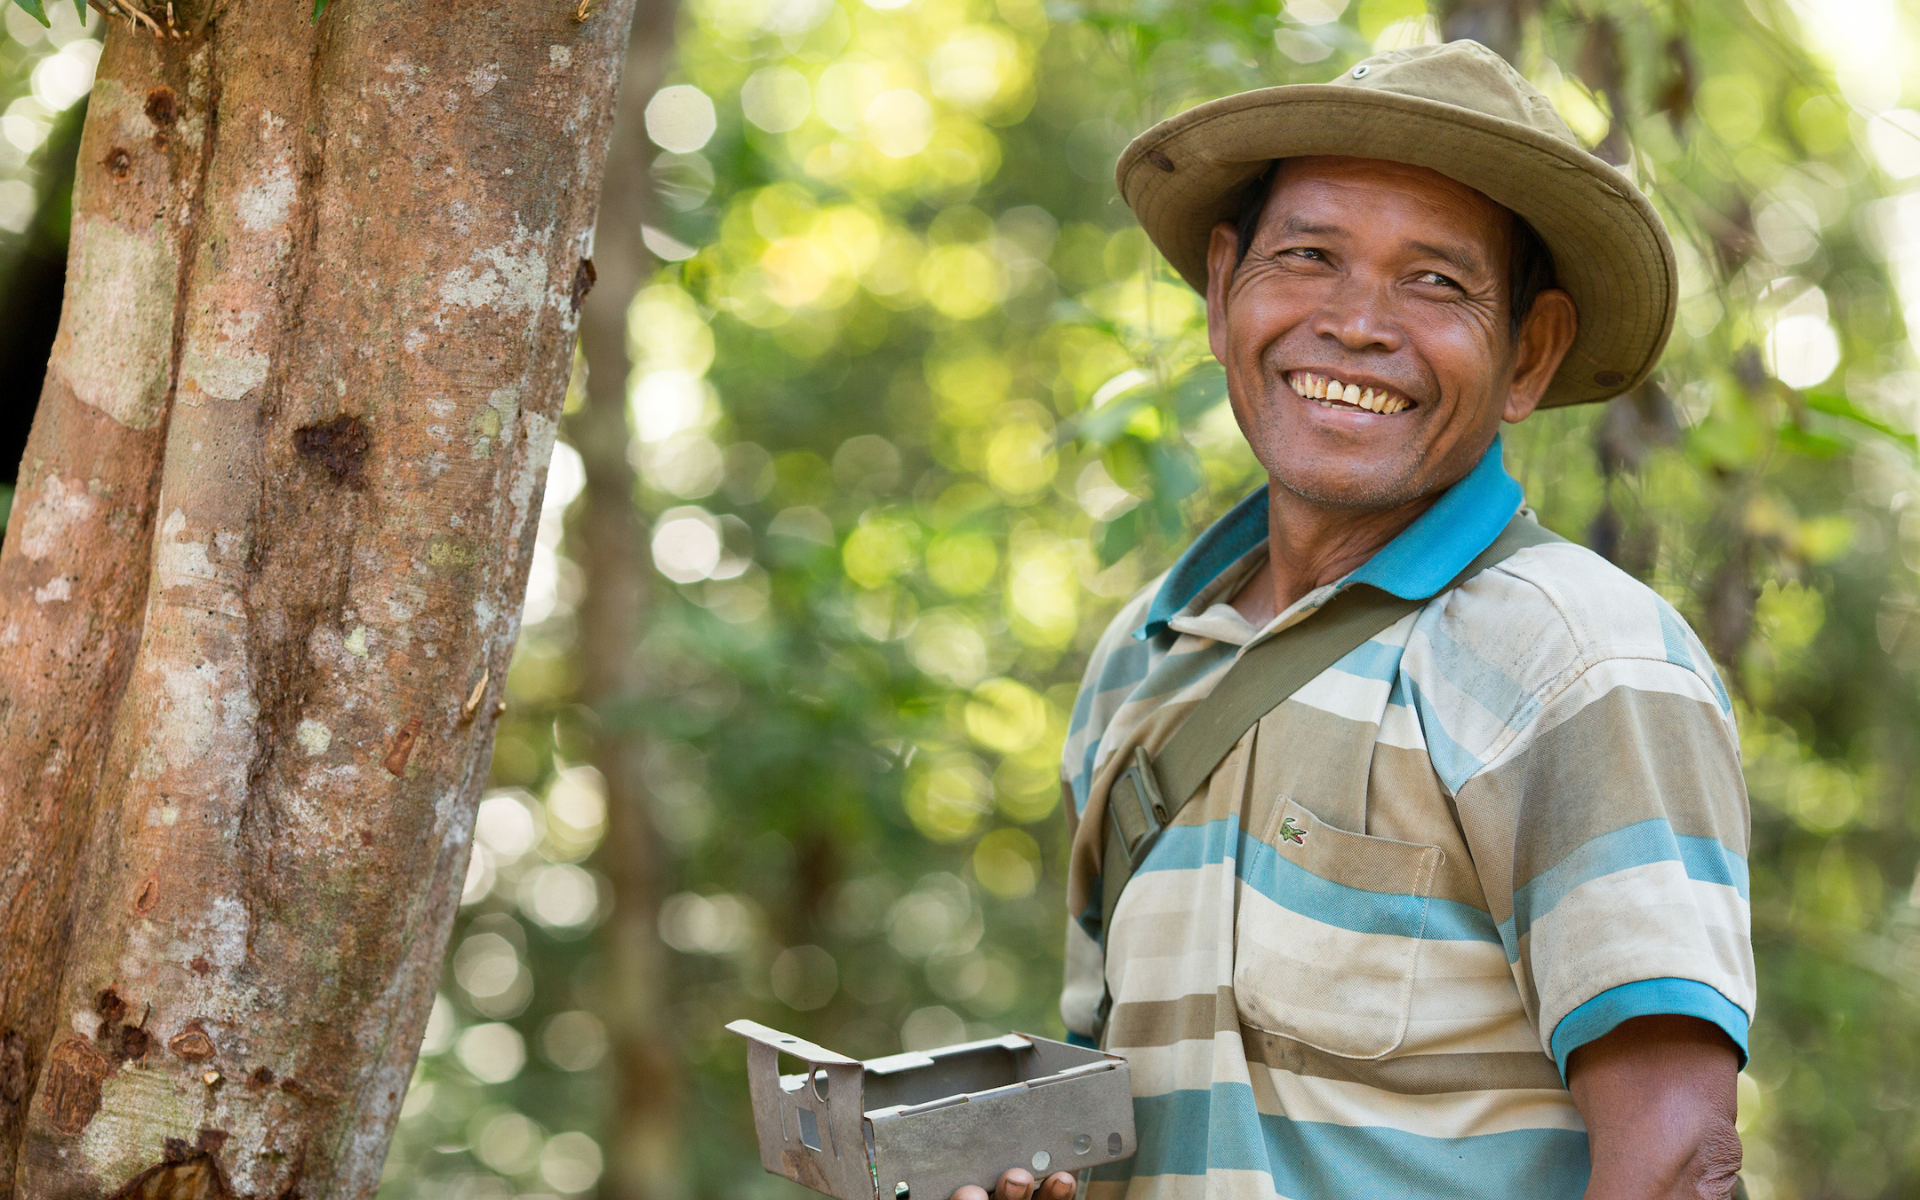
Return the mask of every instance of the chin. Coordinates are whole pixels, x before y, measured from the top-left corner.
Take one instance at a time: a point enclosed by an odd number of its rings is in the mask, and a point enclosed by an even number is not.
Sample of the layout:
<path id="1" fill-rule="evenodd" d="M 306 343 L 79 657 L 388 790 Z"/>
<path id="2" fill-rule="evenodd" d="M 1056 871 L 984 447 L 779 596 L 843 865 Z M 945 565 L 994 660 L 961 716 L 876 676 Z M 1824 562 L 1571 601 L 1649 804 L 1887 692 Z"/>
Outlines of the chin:
<path id="1" fill-rule="evenodd" d="M 1382 511 L 1398 507 L 1420 498 L 1421 492 L 1410 471 L 1399 464 L 1372 464 L 1344 468 L 1337 463 L 1302 469 L 1296 465 L 1283 464 L 1278 471 L 1268 465 L 1268 474 L 1285 489 L 1316 506 L 1364 511 Z"/>

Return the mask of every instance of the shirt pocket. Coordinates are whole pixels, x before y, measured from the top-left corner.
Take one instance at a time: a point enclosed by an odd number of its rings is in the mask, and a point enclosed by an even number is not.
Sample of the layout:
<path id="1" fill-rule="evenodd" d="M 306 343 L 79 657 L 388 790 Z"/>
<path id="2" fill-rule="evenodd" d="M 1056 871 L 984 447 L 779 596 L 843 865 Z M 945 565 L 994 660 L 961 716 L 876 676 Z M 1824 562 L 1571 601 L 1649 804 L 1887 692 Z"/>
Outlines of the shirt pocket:
<path id="1" fill-rule="evenodd" d="M 1420 953 L 1436 871 L 1445 858 L 1441 848 L 1352 833 L 1320 822 L 1313 814 L 1284 796 L 1271 814 L 1259 841 L 1250 846 L 1235 923 L 1233 982 L 1240 1019 L 1248 1025 L 1346 1058 L 1377 1059 L 1397 1049 L 1406 1035 Z"/>

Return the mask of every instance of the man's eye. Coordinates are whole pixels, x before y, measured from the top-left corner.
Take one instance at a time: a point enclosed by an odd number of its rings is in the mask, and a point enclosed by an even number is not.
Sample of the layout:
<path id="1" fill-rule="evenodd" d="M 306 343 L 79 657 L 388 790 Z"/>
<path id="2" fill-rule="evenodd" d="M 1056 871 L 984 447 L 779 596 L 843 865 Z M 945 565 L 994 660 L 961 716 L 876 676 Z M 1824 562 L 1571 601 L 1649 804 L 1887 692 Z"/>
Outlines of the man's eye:
<path id="1" fill-rule="evenodd" d="M 1419 277 L 1421 282 L 1450 288 L 1457 290 L 1463 290 L 1457 281 L 1437 271 L 1423 272 Z"/>
<path id="2" fill-rule="evenodd" d="M 1312 261 L 1325 261 L 1325 253 L 1317 248 L 1303 247 L 1294 247 L 1281 252 L 1286 256 L 1305 258 Z"/>

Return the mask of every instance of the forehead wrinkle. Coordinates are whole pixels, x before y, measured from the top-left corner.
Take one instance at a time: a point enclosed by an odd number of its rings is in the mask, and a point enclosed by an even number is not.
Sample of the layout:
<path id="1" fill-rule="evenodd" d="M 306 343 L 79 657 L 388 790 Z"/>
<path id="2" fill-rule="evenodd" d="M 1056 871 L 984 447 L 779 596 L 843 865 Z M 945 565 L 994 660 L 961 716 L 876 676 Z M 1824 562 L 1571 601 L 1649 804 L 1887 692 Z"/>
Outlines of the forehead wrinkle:
<path id="1" fill-rule="evenodd" d="M 1344 236 L 1349 232 L 1345 227 L 1338 224 L 1308 218 L 1298 213 L 1290 213 L 1279 222 L 1277 231 L 1282 237 L 1305 236 Z"/>

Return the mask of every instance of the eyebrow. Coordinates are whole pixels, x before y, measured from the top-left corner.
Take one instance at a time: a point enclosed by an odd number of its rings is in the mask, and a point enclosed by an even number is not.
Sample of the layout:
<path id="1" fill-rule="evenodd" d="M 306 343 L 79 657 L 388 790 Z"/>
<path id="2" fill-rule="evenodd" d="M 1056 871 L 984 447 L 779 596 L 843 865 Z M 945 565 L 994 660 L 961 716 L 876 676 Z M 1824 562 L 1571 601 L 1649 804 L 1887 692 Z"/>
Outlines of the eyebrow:
<path id="1" fill-rule="evenodd" d="M 1408 244 L 1409 248 L 1420 254 L 1438 259 L 1465 274 L 1488 274 L 1490 269 L 1484 259 L 1463 246 L 1417 241 Z M 1311 220 L 1294 214 L 1283 219 L 1278 229 L 1283 239 L 1304 236 L 1341 236 L 1349 232 L 1345 226 Z"/>

